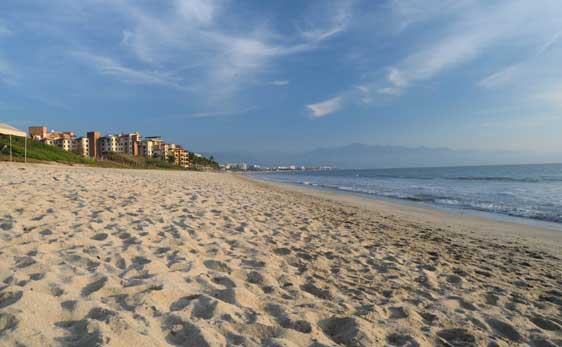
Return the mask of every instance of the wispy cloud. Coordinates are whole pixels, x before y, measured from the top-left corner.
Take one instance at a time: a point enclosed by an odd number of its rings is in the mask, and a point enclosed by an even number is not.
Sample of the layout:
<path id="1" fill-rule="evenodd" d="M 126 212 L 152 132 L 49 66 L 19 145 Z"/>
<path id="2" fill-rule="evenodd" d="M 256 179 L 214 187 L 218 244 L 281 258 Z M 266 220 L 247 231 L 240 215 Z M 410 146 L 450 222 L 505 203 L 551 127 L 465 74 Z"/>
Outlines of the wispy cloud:
<path id="1" fill-rule="evenodd" d="M 481 31 L 466 34 L 449 36 L 445 38 L 433 45 L 411 55 L 402 61 L 398 66 L 390 68 L 387 76 L 387 80 L 391 88 L 396 90 L 405 89 L 415 82 L 429 79 L 440 73 L 473 59 L 479 55 L 494 39 L 494 33 L 485 33 Z"/>
<path id="2" fill-rule="evenodd" d="M 560 112 L 562 112 L 562 83 L 558 82 L 547 84 L 543 86 L 532 95 L 532 99 L 548 105 L 553 106 Z"/>
<path id="3" fill-rule="evenodd" d="M 353 2 L 349 0 L 341 0 L 329 5 L 325 3 L 322 3 L 322 8 L 316 9 L 313 12 L 314 15 L 306 20 L 304 24 L 297 24 L 297 28 L 305 40 L 311 42 L 317 42 L 329 39 L 346 30 L 352 18 L 352 12 Z"/>
<path id="4" fill-rule="evenodd" d="M 519 71 L 521 67 L 521 64 L 514 64 L 504 68 L 486 77 L 479 82 L 479 86 L 486 88 L 494 88 L 505 84 L 513 80 L 513 78 Z"/>
<path id="5" fill-rule="evenodd" d="M 390 11 L 384 14 L 391 19 L 389 24 L 393 30 L 399 33 L 407 29 L 439 19 L 464 13 L 473 6 L 475 0 L 390 0 L 388 3 Z"/>
<path id="6" fill-rule="evenodd" d="M 275 86 L 285 86 L 289 84 L 289 81 L 287 80 L 273 80 L 275 81 L 270 81 L 268 84 Z"/>
<path id="7" fill-rule="evenodd" d="M 394 17 L 401 30 L 421 22 L 438 22 L 440 30 L 435 30 L 430 41 L 416 44 L 416 50 L 404 58 L 395 65 L 388 68 L 385 82 L 372 82 L 379 85 L 378 93 L 389 95 L 401 95 L 403 91 L 419 82 L 432 79 L 442 74 L 489 54 L 495 47 L 509 43 L 514 46 L 540 46 L 538 55 L 552 48 L 560 40 L 562 27 L 559 20 L 553 20 L 562 14 L 560 6 L 554 1 L 548 0 L 541 4 L 525 1 L 514 1 L 495 3 L 484 3 L 477 1 L 428 1 L 412 0 L 402 1 L 396 0 L 391 2 Z M 480 85 L 487 88 L 505 83 L 513 77 L 520 68 L 518 63 L 511 63 L 480 81 Z M 533 18 L 543 18 L 542 22 Z M 543 42 L 545 36 L 550 38 Z"/>
<path id="8" fill-rule="evenodd" d="M 14 82 L 13 76 L 14 74 L 13 68 L 0 54 L 0 83 L 5 83 L 10 84 Z M 0 20 L 0 38 L 11 35 L 12 31 Z"/>
<path id="9" fill-rule="evenodd" d="M 0 83 L 10 84 L 14 84 L 15 82 L 14 70 L 12 66 L 0 56 Z"/>
<path id="10" fill-rule="evenodd" d="M 562 37 L 562 31 L 560 31 L 549 37 L 543 42 L 539 42 L 536 44 L 537 48 L 522 60 L 509 66 L 503 67 L 498 71 L 491 74 L 482 79 L 479 83 L 480 86 L 488 89 L 495 88 L 511 84 L 523 75 L 534 75 L 543 68 L 539 59 L 546 54 L 560 42 Z"/>
<path id="11" fill-rule="evenodd" d="M 238 17 L 234 9 L 228 7 L 233 5 L 226 1 L 188 0 L 189 1 L 174 0 L 171 10 L 156 14 L 139 7 L 135 2 L 122 2 L 121 11 L 132 24 L 123 31 L 121 43 L 128 48 L 144 63 L 166 69 L 172 72 L 177 72 L 176 62 L 180 58 L 197 66 L 197 71 L 184 75 L 186 79 L 199 87 L 205 93 L 211 90 L 214 97 L 231 95 L 241 88 L 251 85 L 266 72 L 270 72 L 275 61 L 279 58 L 312 50 L 321 41 L 334 34 L 325 32 L 320 35 L 304 35 L 302 39 L 298 40 L 291 36 L 281 35 L 262 22 L 256 22 L 256 18 Z M 342 31 L 343 17 L 337 20 L 337 29 Z M 233 24 L 237 31 L 230 25 L 225 23 Z"/>
<path id="12" fill-rule="evenodd" d="M 190 89 L 180 84 L 176 77 L 170 74 L 157 71 L 153 71 L 139 70 L 127 67 L 110 58 L 93 54 L 88 52 L 72 52 L 72 55 L 95 68 L 102 74 L 114 77 L 121 82 L 136 84 L 155 85 L 168 87 L 183 91 L 189 91 Z"/>
<path id="13" fill-rule="evenodd" d="M 210 111 L 196 112 L 179 115 L 168 117 L 164 119 L 187 119 L 206 118 L 210 118 L 231 116 L 245 114 L 252 111 L 256 110 L 258 106 L 253 106 L 244 108 L 232 110 L 214 111 Z M 157 119 L 162 120 L 162 118 L 160 117 Z"/>
<path id="14" fill-rule="evenodd" d="M 333 98 L 320 102 L 312 104 L 306 106 L 311 113 L 312 117 L 318 118 L 326 116 L 339 110 L 343 106 L 344 96 L 338 96 Z"/>
<path id="15" fill-rule="evenodd" d="M 5 25 L 0 21 L 0 37 L 3 36 L 7 36 L 12 34 L 13 32 Z"/>

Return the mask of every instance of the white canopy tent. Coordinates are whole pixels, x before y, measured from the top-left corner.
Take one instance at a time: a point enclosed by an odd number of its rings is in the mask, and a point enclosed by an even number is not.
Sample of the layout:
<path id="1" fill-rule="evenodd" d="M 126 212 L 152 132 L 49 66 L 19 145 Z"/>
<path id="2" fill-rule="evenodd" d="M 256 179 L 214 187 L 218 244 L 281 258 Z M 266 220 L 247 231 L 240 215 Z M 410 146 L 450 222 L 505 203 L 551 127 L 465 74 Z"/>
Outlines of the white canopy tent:
<path id="1" fill-rule="evenodd" d="M 0 134 L 4 135 L 8 135 L 10 140 L 10 161 L 12 161 L 12 136 L 20 137 L 24 137 L 24 161 L 27 162 L 27 135 L 25 132 L 6 124 L 0 123 Z"/>

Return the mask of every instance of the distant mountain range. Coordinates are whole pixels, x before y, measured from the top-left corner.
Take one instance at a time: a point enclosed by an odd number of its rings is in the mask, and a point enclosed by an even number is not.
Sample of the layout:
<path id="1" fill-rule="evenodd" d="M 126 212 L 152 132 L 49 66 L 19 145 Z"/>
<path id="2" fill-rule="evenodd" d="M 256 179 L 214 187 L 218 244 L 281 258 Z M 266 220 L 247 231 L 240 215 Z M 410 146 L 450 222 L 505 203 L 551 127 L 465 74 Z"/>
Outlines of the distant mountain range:
<path id="1" fill-rule="evenodd" d="M 346 146 L 329 148 L 319 148 L 311 151 L 290 153 L 278 151 L 250 152 L 225 152 L 205 153 L 206 156 L 212 156 L 221 163 L 228 163 L 243 162 L 265 166 L 303 165 L 308 166 L 334 166 L 338 168 L 388 168 L 411 167 L 450 166 L 475 165 L 487 165 L 502 164 L 562 162 L 562 153 L 554 154 L 540 154 L 528 152 L 504 151 L 456 150 L 445 148 L 410 147 L 369 145 L 355 143 Z"/>

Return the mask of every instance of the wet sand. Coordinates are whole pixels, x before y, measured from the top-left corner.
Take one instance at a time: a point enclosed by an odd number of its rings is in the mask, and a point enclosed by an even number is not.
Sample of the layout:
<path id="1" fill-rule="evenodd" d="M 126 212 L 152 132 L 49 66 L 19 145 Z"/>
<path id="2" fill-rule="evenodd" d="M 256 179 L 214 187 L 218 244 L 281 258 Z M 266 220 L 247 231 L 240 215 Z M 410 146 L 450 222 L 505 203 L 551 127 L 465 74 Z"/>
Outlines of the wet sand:
<path id="1" fill-rule="evenodd" d="M 454 346 L 551 346 L 562 345 L 562 233 L 548 230 L 425 209 L 253 181 L 230 174 L 99 169 L 95 168 L 0 163 L 0 345 L 5 346 Z"/>

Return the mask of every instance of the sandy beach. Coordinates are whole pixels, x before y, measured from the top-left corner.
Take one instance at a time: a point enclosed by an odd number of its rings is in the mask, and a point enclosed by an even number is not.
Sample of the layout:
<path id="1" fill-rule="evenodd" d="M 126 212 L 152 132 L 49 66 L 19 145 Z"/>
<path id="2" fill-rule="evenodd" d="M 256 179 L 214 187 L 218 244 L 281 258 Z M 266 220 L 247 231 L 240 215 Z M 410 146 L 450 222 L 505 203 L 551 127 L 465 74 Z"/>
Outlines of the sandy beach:
<path id="1" fill-rule="evenodd" d="M 341 195 L 253 181 L 233 174 L 103 169 L 94 168 L 0 163 L 0 346 L 288 346 L 423 346 L 461 347 L 476 346 L 562 346 L 562 232 Z"/>

